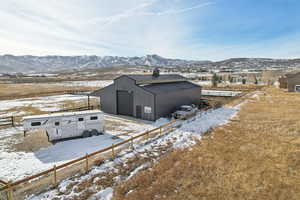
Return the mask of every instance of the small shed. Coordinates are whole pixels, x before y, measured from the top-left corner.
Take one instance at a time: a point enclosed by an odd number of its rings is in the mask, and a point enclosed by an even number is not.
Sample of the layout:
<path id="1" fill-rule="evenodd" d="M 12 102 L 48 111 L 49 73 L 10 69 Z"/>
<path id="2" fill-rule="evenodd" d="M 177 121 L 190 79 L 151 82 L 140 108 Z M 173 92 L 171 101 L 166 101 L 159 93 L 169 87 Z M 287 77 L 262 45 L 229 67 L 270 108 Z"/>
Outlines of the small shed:
<path id="1" fill-rule="evenodd" d="M 201 86 L 195 84 L 187 81 L 187 79 L 180 75 L 174 74 L 159 75 L 157 71 L 151 75 L 123 75 L 115 79 L 114 78 L 114 83 L 104 88 L 95 91 L 90 95 L 100 97 L 101 107 L 102 111 L 107 113 L 131 116 L 146 120 L 151 120 L 153 121 L 157 119 L 168 115 L 176 110 L 180 106 L 185 104 L 189 105 L 190 104 L 197 103 L 201 98 Z"/>
<path id="2" fill-rule="evenodd" d="M 300 92 L 300 72 L 293 72 L 295 73 L 290 73 L 286 74 L 283 76 L 279 78 L 280 88 L 287 88 L 288 90 L 288 92 Z"/>

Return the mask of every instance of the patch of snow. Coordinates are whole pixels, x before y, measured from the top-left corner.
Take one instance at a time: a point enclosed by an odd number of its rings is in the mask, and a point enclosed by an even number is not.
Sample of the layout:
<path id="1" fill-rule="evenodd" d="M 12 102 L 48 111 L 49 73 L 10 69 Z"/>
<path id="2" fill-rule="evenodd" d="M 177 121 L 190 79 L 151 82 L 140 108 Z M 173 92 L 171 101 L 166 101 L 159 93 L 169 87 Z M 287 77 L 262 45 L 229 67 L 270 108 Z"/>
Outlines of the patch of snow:
<path id="1" fill-rule="evenodd" d="M 192 82 L 201 86 L 208 86 L 212 85 L 212 82 L 210 81 L 192 81 Z"/>
<path id="2" fill-rule="evenodd" d="M 116 159 L 112 161 L 106 160 L 104 164 L 95 167 L 87 174 L 73 178 L 68 179 L 59 184 L 58 189 L 52 190 L 36 196 L 32 196 L 26 199 L 31 200 L 43 199 L 48 196 L 52 195 L 52 198 L 56 197 L 65 198 L 71 198 L 74 192 L 74 191 L 67 195 L 59 195 L 60 189 L 67 188 L 66 184 L 76 183 L 81 182 L 97 174 L 104 172 L 112 171 L 116 171 L 115 166 L 120 163 L 125 163 L 128 159 L 133 157 L 137 154 L 141 155 L 145 152 L 152 152 L 156 149 L 160 149 L 160 147 L 164 146 L 168 146 L 168 144 L 172 143 L 171 148 L 183 148 L 188 147 L 196 143 L 197 140 L 201 138 L 201 134 L 205 133 L 210 129 L 227 123 L 230 119 L 234 117 L 240 108 L 240 105 L 233 107 L 224 107 L 213 110 L 209 110 L 204 112 L 200 112 L 195 116 L 185 121 L 179 121 L 169 126 L 172 127 L 179 127 L 172 132 L 167 134 L 159 135 L 155 136 L 154 138 L 150 138 L 139 143 L 134 145 L 134 151 L 130 151 L 126 150 L 121 151 Z M 97 193 L 94 197 L 103 199 L 104 200 L 112 198 L 113 189 L 110 187 Z M 134 175 L 148 163 L 146 163 L 136 168 L 127 178 L 128 179 Z M 162 118 L 160 121 L 164 121 Z M 115 181 L 115 183 L 119 181 Z"/>
<path id="3" fill-rule="evenodd" d="M 117 122 L 121 120 L 122 125 L 120 130 L 112 130 L 108 131 L 103 135 L 86 138 L 81 138 L 58 142 L 54 145 L 46 148 L 41 149 L 35 152 L 7 152 L 8 148 L 7 143 L 17 143 L 18 141 L 13 137 L 8 137 L 14 134 L 23 134 L 23 128 L 20 127 L 0 130 L 0 179 L 13 180 L 19 179 L 50 168 L 54 165 L 58 165 L 92 152 L 99 150 L 121 141 L 127 139 L 144 131 L 149 130 L 168 122 L 168 120 L 162 118 L 154 122 L 147 124 L 144 122 L 136 123 L 131 120 L 125 120 L 119 117 L 113 117 L 109 115 L 105 115 L 106 119 L 114 120 Z M 120 135 L 128 132 L 133 133 L 129 135 Z M 115 135 L 119 135 L 117 139 L 111 139 Z M 1 141 L 1 138 L 7 137 Z"/>
<path id="4" fill-rule="evenodd" d="M 97 81 L 67 81 L 55 83 L 49 83 L 51 86 L 51 84 L 54 85 L 66 86 L 73 87 L 98 87 L 100 88 L 105 87 L 113 83 L 113 81 L 111 80 L 99 80 Z"/>
<path id="5" fill-rule="evenodd" d="M 236 96 L 242 93 L 243 92 L 237 91 L 228 91 L 224 90 L 222 91 L 218 90 L 220 91 L 216 90 L 202 90 L 201 93 L 202 95 L 215 96 Z"/>
<path id="6" fill-rule="evenodd" d="M 28 176 L 43 170 L 53 167 L 54 164 L 58 165 L 66 162 L 73 159 L 83 156 L 87 153 L 91 153 L 100 149 L 102 149 L 112 145 L 114 143 L 122 141 L 121 139 L 112 140 L 112 135 L 108 134 L 104 134 L 104 135 L 85 138 L 76 139 L 60 142 L 50 147 L 44 148 L 32 153 L 18 152 L 0 152 L 0 164 L 1 168 L 0 173 L 0 179 L 2 178 L 15 180 L 23 177 Z"/>
<path id="7" fill-rule="evenodd" d="M 113 196 L 113 188 L 109 187 L 101 191 L 96 194 L 91 198 L 90 198 L 91 200 L 93 199 L 97 200 L 95 199 L 100 200 L 111 200 Z"/>
<path id="8" fill-rule="evenodd" d="M 131 178 L 136 175 L 139 171 L 143 169 L 150 164 L 148 163 L 146 163 L 138 167 L 133 171 L 132 171 L 128 177 L 127 176 L 126 180 L 132 179 Z"/>
<path id="9" fill-rule="evenodd" d="M 23 109 L 21 108 L 23 107 L 27 107 L 31 106 L 35 108 L 37 108 L 43 111 L 54 111 L 61 110 L 63 105 L 64 105 L 64 101 L 73 101 L 78 102 L 83 101 L 87 101 L 87 97 L 86 96 L 78 95 L 58 95 L 56 96 L 49 96 L 33 98 L 29 98 L 10 100 L 4 100 L 0 101 L 0 109 L 1 115 L 13 115 L 16 111 L 11 112 L 7 112 L 7 110 L 14 109 L 20 109 L 17 111 L 17 115 L 23 115 L 25 111 L 19 111 Z M 90 98 L 94 98 L 96 97 L 92 97 Z"/>
<path id="10" fill-rule="evenodd" d="M 186 147 L 195 143 L 195 139 L 191 139 L 194 138 L 192 137 L 200 139 L 201 138 L 201 134 L 206 132 L 210 129 L 214 128 L 218 126 L 226 124 L 230 119 L 234 117 L 239 109 L 239 105 L 234 107 L 222 107 L 214 110 L 210 110 L 203 112 L 201 112 L 198 114 L 193 118 L 182 124 L 182 125 L 179 129 L 175 130 L 175 134 L 171 134 L 168 136 L 173 138 L 171 139 L 174 140 L 174 136 L 176 138 L 175 142 L 173 144 L 174 147 Z"/>
<path id="11" fill-rule="evenodd" d="M 21 127 L 14 127 L 12 128 L 4 129 L 0 129 L 0 152 L 5 152 L 9 151 L 11 144 L 15 144 L 19 142 L 19 139 L 16 137 L 13 136 L 17 135 L 22 134 L 23 130 L 23 128 Z"/>
<path id="12" fill-rule="evenodd" d="M 18 133 L 23 132 L 23 128 L 21 127 L 11 127 L 13 128 L 1 129 L 0 130 L 0 139 L 4 137 L 10 136 L 16 134 L 20 134 Z"/>

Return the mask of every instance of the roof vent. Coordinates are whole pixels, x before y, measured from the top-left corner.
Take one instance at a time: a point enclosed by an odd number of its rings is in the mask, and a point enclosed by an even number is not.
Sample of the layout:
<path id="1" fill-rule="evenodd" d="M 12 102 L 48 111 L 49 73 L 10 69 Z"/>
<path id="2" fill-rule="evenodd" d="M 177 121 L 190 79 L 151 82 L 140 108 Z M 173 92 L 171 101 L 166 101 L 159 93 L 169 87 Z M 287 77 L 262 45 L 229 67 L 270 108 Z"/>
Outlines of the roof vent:
<path id="1" fill-rule="evenodd" d="M 152 76 L 156 78 L 157 77 L 159 76 L 159 72 L 160 73 L 158 68 L 155 68 L 153 71 L 153 72 Z"/>

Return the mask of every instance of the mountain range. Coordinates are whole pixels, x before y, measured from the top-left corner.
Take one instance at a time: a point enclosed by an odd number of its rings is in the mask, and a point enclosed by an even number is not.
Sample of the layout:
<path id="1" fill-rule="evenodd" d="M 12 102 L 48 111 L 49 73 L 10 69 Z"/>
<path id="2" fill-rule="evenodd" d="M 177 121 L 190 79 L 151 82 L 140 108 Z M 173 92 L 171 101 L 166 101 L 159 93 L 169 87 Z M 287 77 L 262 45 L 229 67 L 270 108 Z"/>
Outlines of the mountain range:
<path id="1" fill-rule="evenodd" d="M 140 57 L 129 57 L 107 56 L 99 57 L 101 56 L 34 56 L 28 55 L 24 56 L 4 55 L 0 56 L 0 73 L 25 72 L 43 72 L 79 69 L 91 69 L 103 67 L 122 66 L 148 66 L 155 67 L 153 66 L 162 67 L 187 67 L 209 69 L 218 69 L 222 68 L 239 69 L 253 69 L 275 68 L 296 67 L 300 67 L 300 59 L 279 59 L 257 58 L 234 58 L 216 62 L 210 61 L 201 61 L 177 59 L 172 59 L 166 58 L 156 55 L 148 55 Z"/>

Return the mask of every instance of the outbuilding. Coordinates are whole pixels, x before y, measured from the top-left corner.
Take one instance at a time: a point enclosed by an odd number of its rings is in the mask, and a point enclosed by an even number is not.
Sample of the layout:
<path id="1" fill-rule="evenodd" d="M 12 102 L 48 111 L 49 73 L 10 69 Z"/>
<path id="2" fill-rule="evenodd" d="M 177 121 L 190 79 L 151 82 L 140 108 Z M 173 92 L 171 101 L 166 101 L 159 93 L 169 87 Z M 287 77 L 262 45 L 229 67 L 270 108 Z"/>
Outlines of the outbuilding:
<path id="1" fill-rule="evenodd" d="M 153 121 L 161 117 L 165 117 L 175 111 L 180 105 L 189 105 L 198 102 L 201 98 L 201 88 L 200 86 L 190 82 L 187 79 L 180 75 L 174 74 L 159 75 L 159 72 L 154 72 L 153 75 L 123 75 L 115 79 L 114 78 L 114 83 L 104 88 L 95 91 L 90 95 L 100 97 L 101 110 L 107 113 L 114 114 L 131 116 L 146 120 L 151 120 Z"/>
<path id="2" fill-rule="evenodd" d="M 279 78 L 280 88 L 287 88 L 288 90 L 288 92 L 300 92 L 300 72 L 294 72 L 286 74 L 285 75 Z"/>

